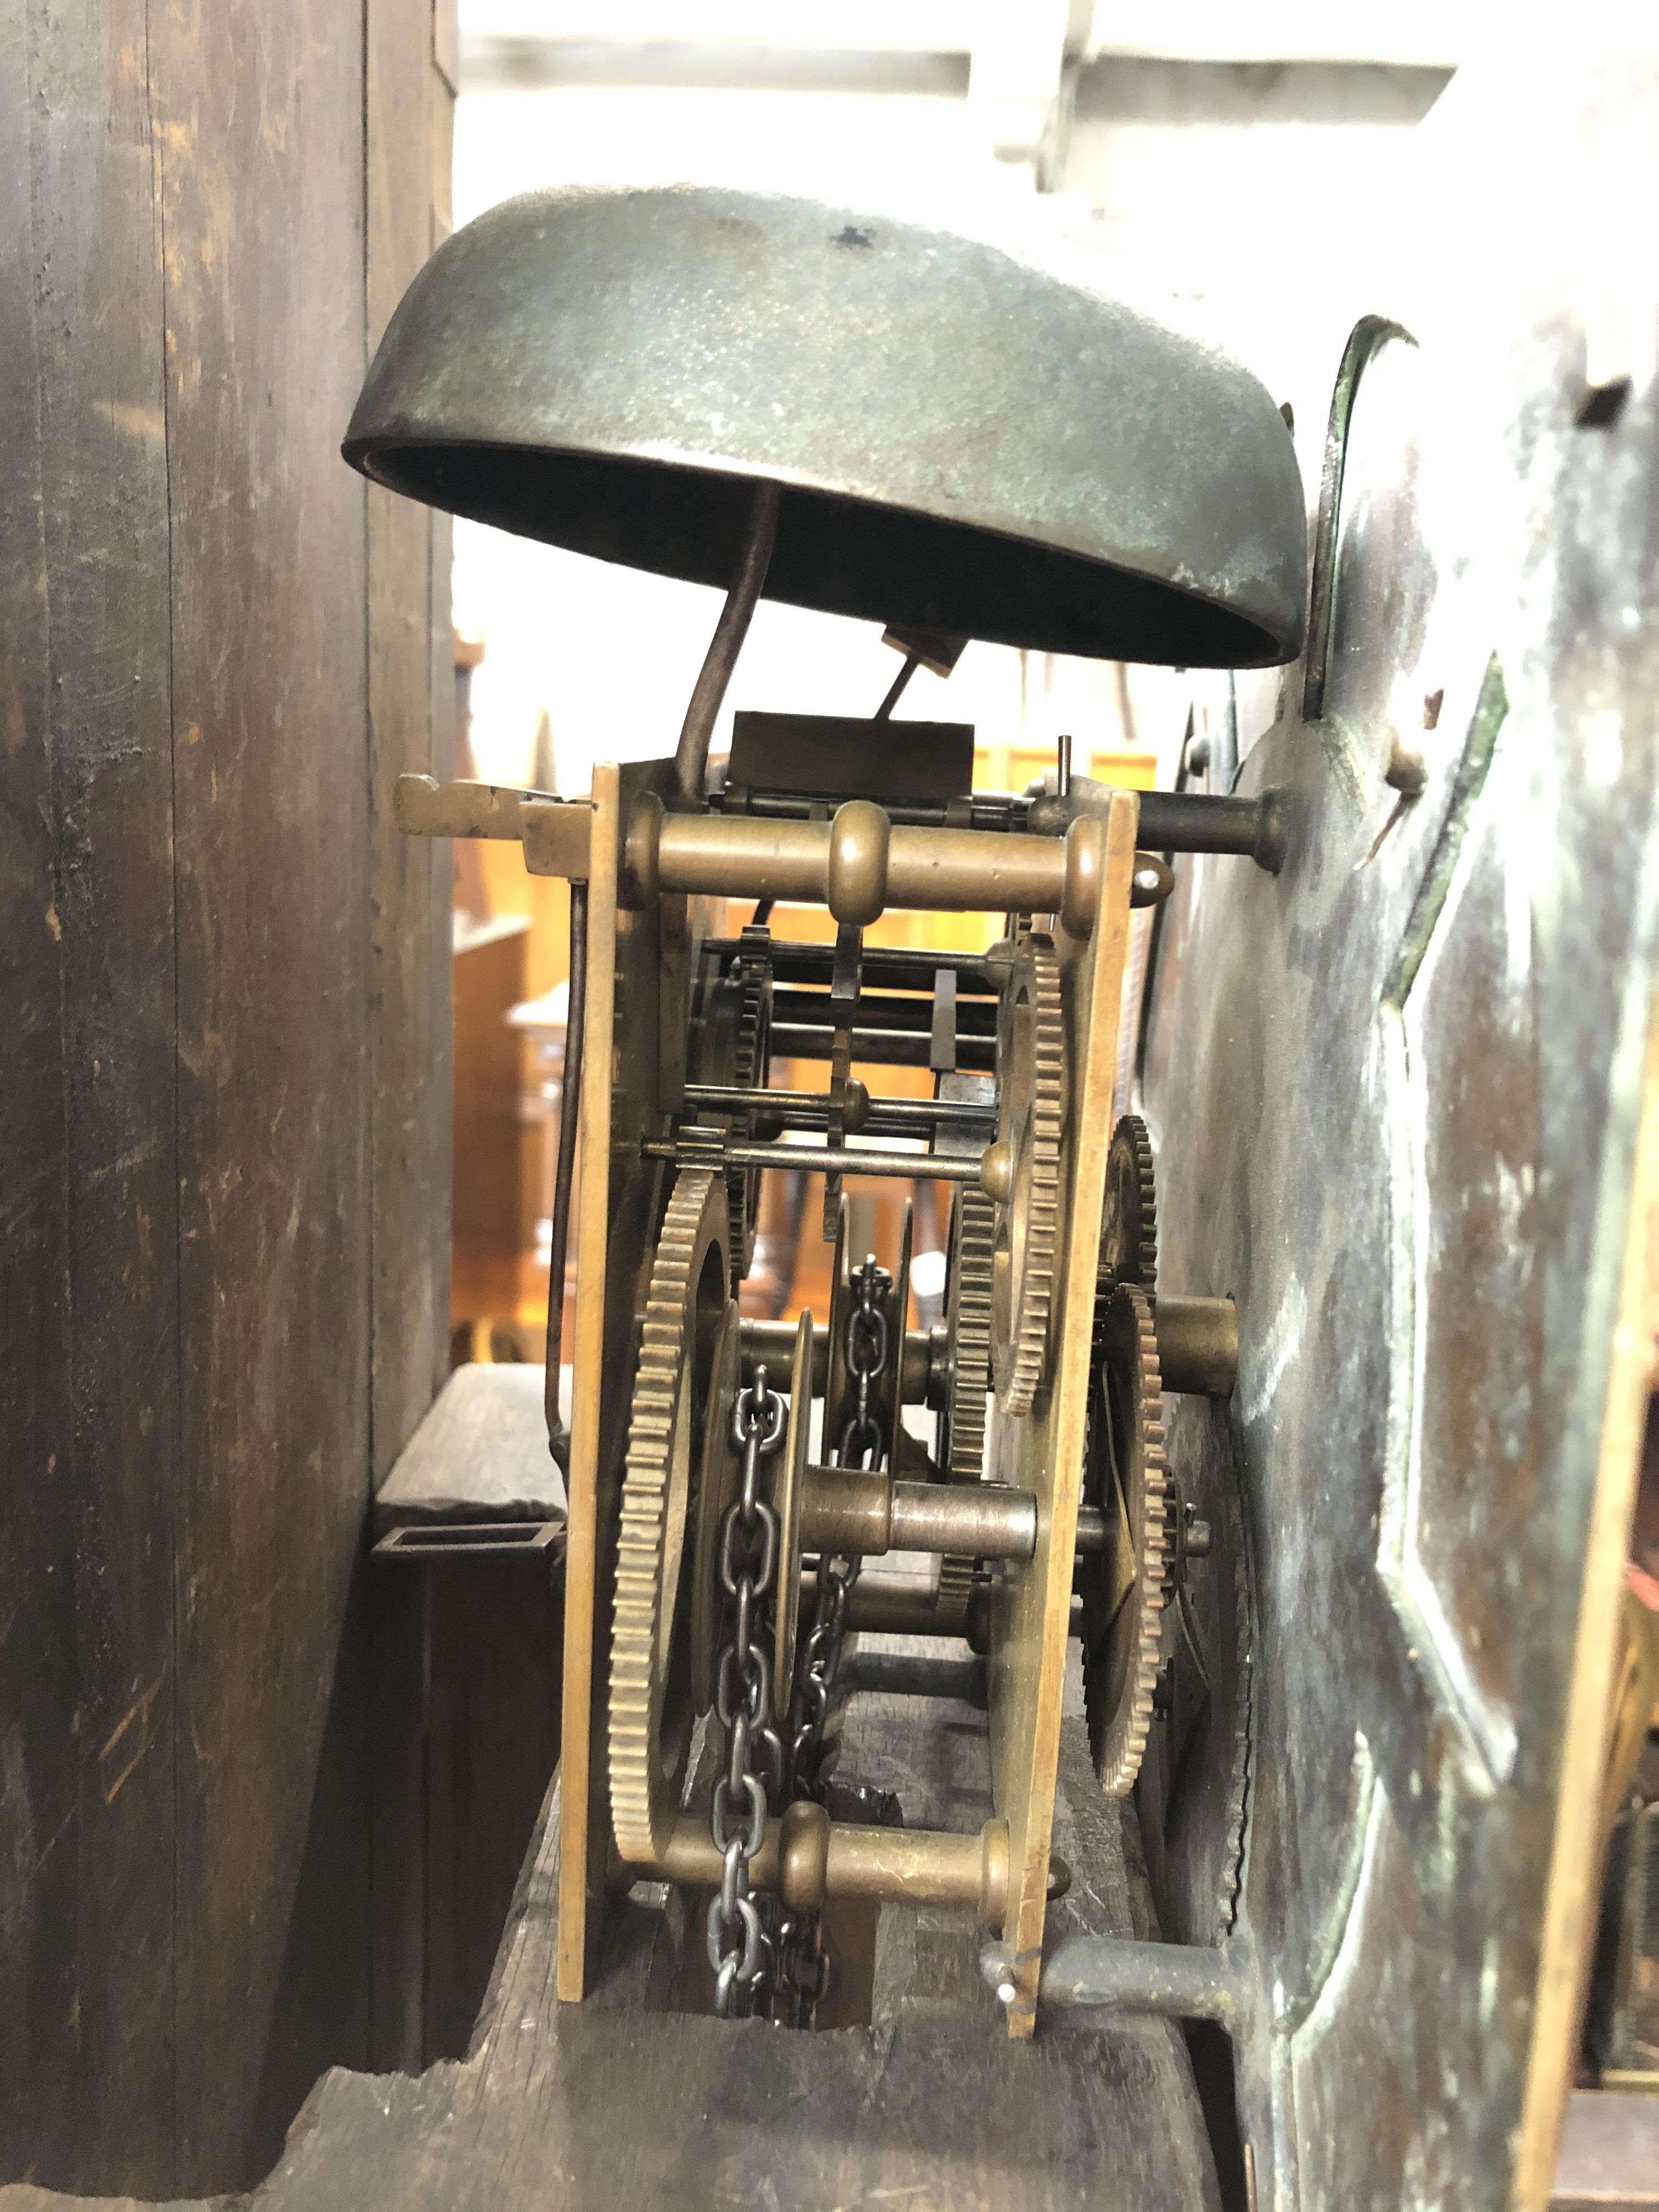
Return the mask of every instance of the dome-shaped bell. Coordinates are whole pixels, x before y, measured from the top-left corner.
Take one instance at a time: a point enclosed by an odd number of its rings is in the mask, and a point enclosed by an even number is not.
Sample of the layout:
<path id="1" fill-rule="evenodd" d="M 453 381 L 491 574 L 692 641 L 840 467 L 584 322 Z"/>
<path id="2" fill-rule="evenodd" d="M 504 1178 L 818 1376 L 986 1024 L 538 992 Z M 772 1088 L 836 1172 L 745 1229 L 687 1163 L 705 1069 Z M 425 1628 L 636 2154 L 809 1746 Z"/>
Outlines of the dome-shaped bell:
<path id="1" fill-rule="evenodd" d="M 1058 653 L 1191 665 L 1254 666 L 1293 659 L 1303 638 L 1306 558 L 1304 495 L 1289 434 L 1268 392 L 1237 363 L 1133 308 L 1022 264 L 994 247 L 877 216 L 739 191 L 672 188 L 548 191 L 499 204 L 447 241 L 410 287 L 380 344 L 344 440 L 345 457 L 378 482 L 464 517 L 641 568 L 724 587 L 741 555 L 757 479 L 784 487 L 764 596 L 804 606 Z"/>

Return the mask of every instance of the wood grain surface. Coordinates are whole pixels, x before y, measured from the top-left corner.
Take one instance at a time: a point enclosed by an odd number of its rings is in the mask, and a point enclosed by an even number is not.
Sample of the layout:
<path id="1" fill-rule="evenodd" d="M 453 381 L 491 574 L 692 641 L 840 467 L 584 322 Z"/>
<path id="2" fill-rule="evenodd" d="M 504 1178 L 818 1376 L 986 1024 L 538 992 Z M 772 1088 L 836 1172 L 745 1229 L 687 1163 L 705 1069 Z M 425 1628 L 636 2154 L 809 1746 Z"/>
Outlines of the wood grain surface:
<path id="1" fill-rule="evenodd" d="M 550 1455 L 543 1399 L 545 1370 L 540 1365 L 502 1363 L 465 1364 L 451 1376 L 375 1499 L 375 1533 L 413 1522 L 559 1518 L 565 1511 L 564 1484 Z M 568 1409 L 570 1399 L 569 1370 L 566 1370 L 562 1396 Z"/>
<path id="2" fill-rule="evenodd" d="M 118 3 L 101 20 L 9 2 L 0 11 L 0 138 L 7 312 L 0 319 L 4 681 L 0 684 L 0 873 L 9 1066 L 0 1099 L 7 1233 L 0 1239 L 6 1473 L 0 1498 L 0 2160 L 137 2188 L 164 2185 L 172 2159 L 174 1735 L 173 1595 L 169 1578 L 179 1462 L 177 1146 L 173 1115 L 173 847 L 168 670 L 168 514 L 161 239 L 152 179 L 158 149 L 143 71 L 112 68 L 112 54 L 143 52 L 144 8 Z"/>
<path id="3" fill-rule="evenodd" d="M 670 2208 L 760 2205 L 792 2212 L 896 2203 L 921 2212 L 1218 2212 L 1219 2197 L 1183 2041 L 1169 2023 L 1043 2027 L 1034 2041 L 1010 2041 L 976 1966 L 982 1936 L 971 1915 L 885 1907 L 878 1923 L 874 2015 L 867 2026 L 808 2035 L 659 2009 L 676 1931 L 659 1889 L 643 1884 L 611 1910 L 589 1996 L 580 2007 L 556 2001 L 560 1829 L 556 1785 L 531 1854 L 470 2056 L 416 2078 L 331 2074 L 318 2087 L 278 2168 L 250 2200 L 250 2212 L 373 2212 L 487 2204 L 503 2212 L 590 2201 L 653 2212 Z M 857 1698 L 843 1716 L 842 1771 L 899 1791 L 908 1825 L 976 1826 L 989 1811 L 989 1760 L 982 1697 L 923 1698 L 886 1692 Z M 1129 1812 L 1102 1799 L 1089 1765 L 1074 1669 L 1060 1738 L 1054 1837 L 1080 1875 L 1054 1915 L 1057 1927 L 1140 1936 L 1154 1933 Z M 67 2212 L 61 2201 L 22 2189 L 0 2194 L 3 2212 Z M 884 1638 L 875 1649 L 902 1662 L 915 1647 Z"/>
<path id="4" fill-rule="evenodd" d="M 370 1344 L 394 1345 L 382 1472 L 434 1388 L 444 1335 L 441 1212 L 410 1227 L 442 1165 L 447 1080 L 423 1094 L 414 1060 L 441 1050 L 447 880 L 428 850 L 406 887 L 384 881 L 398 857 L 369 844 L 373 776 L 435 762 L 432 628 L 444 593 L 431 551 L 378 592 L 374 617 L 415 672 L 394 757 L 372 750 L 364 493 L 337 448 L 364 366 L 374 249 L 364 210 L 415 206 L 425 230 L 377 289 L 403 283 L 429 241 L 438 121 L 430 0 L 373 0 L 344 15 L 322 0 L 183 0 L 87 10 L 0 3 L 0 180 L 4 195 L 0 595 L 7 644 L 0 699 L 0 895 L 12 1062 L 0 1108 L 7 1470 L 0 1534 L 0 2172 L 155 2194 L 254 2179 L 321 2064 L 367 2053 L 369 1846 L 363 1753 L 367 1668 L 353 1580 L 370 1492 Z M 378 179 L 365 168 L 365 30 L 377 57 L 415 55 L 420 129 L 381 130 Z M 375 1027 L 410 1042 L 396 1081 L 371 1096 Z M 370 975 L 373 916 L 412 945 L 393 977 Z M 374 1220 L 386 1266 L 378 1329 L 369 1261 Z"/>
<path id="5" fill-rule="evenodd" d="M 447 1094 L 453 1048 L 451 921 L 452 845 L 445 840 L 401 837 L 392 819 L 392 788 L 402 772 L 447 777 L 452 769 L 456 701 L 449 584 L 450 519 L 367 485 L 368 792 L 372 876 L 368 1048 L 371 1092 L 372 1429 L 374 1483 L 383 1482 L 447 1371 L 451 1185 Z M 433 65 L 431 0 L 375 0 L 367 8 L 364 82 L 366 338 L 372 355 L 404 291 L 433 250 L 441 224 L 425 179 L 442 167 L 447 212 L 448 119 L 453 97 Z"/>

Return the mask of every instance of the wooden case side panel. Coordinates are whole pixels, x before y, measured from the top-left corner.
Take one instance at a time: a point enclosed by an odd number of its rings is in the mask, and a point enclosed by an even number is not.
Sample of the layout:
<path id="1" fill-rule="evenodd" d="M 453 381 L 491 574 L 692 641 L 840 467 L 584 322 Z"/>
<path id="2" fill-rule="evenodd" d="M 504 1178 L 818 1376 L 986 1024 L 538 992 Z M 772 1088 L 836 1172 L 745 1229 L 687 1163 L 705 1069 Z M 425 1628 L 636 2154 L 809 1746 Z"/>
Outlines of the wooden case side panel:
<path id="1" fill-rule="evenodd" d="M 7 1012 L 7 1078 L 0 1099 L 6 1235 L 0 1241 L 4 1478 L 0 1480 L 0 2172 L 28 2172 L 53 2185 L 167 2193 L 173 2158 L 173 1535 L 179 1450 L 172 753 L 161 240 L 154 183 L 157 129 L 144 69 L 145 9 L 130 0 L 86 11 L 10 0 L 0 7 L 0 284 L 9 305 L 0 344 L 0 1004 Z"/>
<path id="2" fill-rule="evenodd" d="M 455 690 L 450 602 L 450 519 L 371 483 L 363 485 L 366 525 L 370 909 L 368 1029 L 370 1085 L 372 1450 L 374 1486 L 382 1485 L 440 1387 L 448 1365 L 452 1008 L 451 841 L 400 836 L 393 818 L 392 790 L 403 772 L 447 778 L 452 764 Z M 403 294 L 447 230 L 448 114 L 453 100 L 433 57 L 431 0 L 367 0 L 364 46 L 366 340 L 372 356 Z"/>
<path id="3" fill-rule="evenodd" d="M 147 16 L 165 270 L 177 924 L 179 1471 L 176 1555 L 177 2189 L 234 2188 L 265 2171 L 319 2068 L 368 2050 L 368 1863 L 365 1640 L 353 1589 L 369 1494 L 368 892 L 364 496 L 335 447 L 356 395 L 364 354 L 363 24 L 320 0 L 212 7 L 185 0 Z"/>

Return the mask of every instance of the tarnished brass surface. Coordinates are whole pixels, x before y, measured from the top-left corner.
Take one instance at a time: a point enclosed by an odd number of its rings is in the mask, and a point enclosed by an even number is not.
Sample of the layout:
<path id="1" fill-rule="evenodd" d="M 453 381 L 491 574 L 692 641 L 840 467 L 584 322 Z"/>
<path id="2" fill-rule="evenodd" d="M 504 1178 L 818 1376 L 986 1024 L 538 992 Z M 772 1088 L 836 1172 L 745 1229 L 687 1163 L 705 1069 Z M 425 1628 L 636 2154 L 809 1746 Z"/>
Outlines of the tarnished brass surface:
<path id="1" fill-rule="evenodd" d="M 890 1547 L 893 1550 L 937 1553 L 957 1559 L 1028 1562 L 1036 1549 L 1036 1501 L 1033 1493 L 1000 1484 L 896 1481 L 893 1484 L 890 1520 Z"/>
<path id="2" fill-rule="evenodd" d="M 1155 1310 L 1155 1328 L 1163 1389 L 1168 1392 L 1225 1397 L 1234 1389 L 1238 1362 L 1238 1321 L 1232 1299 L 1180 1297 L 1165 1294 L 1158 1297 Z"/>
<path id="3" fill-rule="evenodd" d="M 1097 1281 L 1097 1299 L 1107 1299 L 1119 1283 L 1130 1282 L 1152 1295 L 1157 1290 L 1157 1216 L 1155 1167 L 1150 1135 L 1140 1116 L 1127 1113 L 1116 1121 L 1108 1154 L 1106 1196 L 1103 1216 Z"/>
<path id="4" fill-rule="evenodd" d="M 690 1547 L 699 1530 L 706 1427 L 714 1426 L 716 1449 L 722 1444 L 718 1425 L 705 1419 L 712 1382 L 715 1318 L 721 1314 L 728 1373 L 733 1364 L 726 1260 L 727 1219 L 724 1184 L 717 1175 L 691 1170 L 677 1178 L 656 1247 L 633 1382 L 612 1607 L 607 1742 L 612 1824 L 621 1849 L 643 1856 L 659 1847 L 677 1802 L 690 1741 L 693 1711 L 690 1624 L 696 1611 L 696 1564 Z"/>
<path id="5" fill-rule="evenodd" d="M 732 814 L 665 814 L 647 801 L 631 817 L 628 835 L 628 865 L 635 896 L 643 902 L 659 890 L 829 903 L 833 852 L 860 853 L 858 884 L 865 892 L 877 878 L 866 831 L 869 816 L 881 811 L 865 800 L 844 803 L 857 810 L 858 841 L 836 845 L 836 822 L 781 819 Z M 1060 838 L 893 823 L 889 828 L 881 902 L 867 918 L 888 907 L 927 910 L 1061 912 L 1076 934 L 1091 928 L 1098 895 L 1097 847 L 1087 825 Z"/>
<path id="6" fill-rule="evenodd" d="M 1127 1795 L 1139 1771 L 1153 1718 L 1153 1690 L 1158 1666 L 1161 1615 L 1172 1583 L 1174 1562 L 1168 1510 L 1170 1478 L 1164 1449 L 1159 1365 L 1150 1299 L 1138 1285 L 1121 1283 L 1111 1293 L 1101 1329 L 1101 1362 L 1091 1413 L 1084 1498 L 1101 1512 L 1109 1540 L 1099 1555 L 1088 1557 L 1079 1577 L 1082 1615 L 1084 1689 L 1091 1751 L 1102 1787 L 1109 1795 Z"/>
<path id="7" fill-rule="evenodd" d="M 890 1550 L 939 1553 L 958 1558 L 1029 1560 L 1036 1544 L 1036 1501 L 1032 1494 L 997 1484 L 896 1481 L 885 1474 L 817 1465 L 807 1468 L 802 1500 L 803 1550 L 878 1557 Z"/>
<path id="8" fill-rule="evenodd" d="M 847 1133 L 925 1137 L 939 1129 L 987 1127 L 995 1120 L 994 1105 L 980 1109 L 944 1101 L 872 1097 L 860 1079 L 849 1079 L 843 1120 Z M 742 1086 L 700 1084 L 687 1085 L 687 1106 L 755 1113 L 763 1135 L 767 1121 L 793 1128 L 824 1128 L 831 1103 L 828 1093 L 768 1087 L 761 1098 Z"/>
<path id="9" fill-rule="evenodd" d="M 849 1631 L 966 1639 L 973 1650 L 982 1655 L 988 1647 L 988 1589 L 982 1582 L 974 1582 L 964 1593 L 942 1589 L 939 1583 L 914 1577 L 874 1579 L 866 1577 L 855 1583 L 848 1597 L 847 1621 Z"/>
<path id="10" fill-rule="evenodd" d="M 994 1474 L 1038 1496 L 1038 1549 L 1029 1567 L 1003 1568 L 992 1585 L 988 1675 L 994 1799 L 1009 1822 L 1011 1861 L 1007 1936 L 1016 1960 L 1015 1996 L 1006 2008 L 1010 2034 L 1026 2037 L 1035 2031 L 1040 1954 L 1044 1921 L 1085 1423 L 1098 1239 L 1116 1061 L 1119 1006 L 1129 918 L 1129 884 L 1134 860 L 1137 802 L 1122 793 L 1103 819 L 1104 867 L 1098 921 L 1087 938 L 1057 935 L 1073 1130 L 1063 1167 L 1060 1194 L 1062 1263 L 1056 1272 L 1051 1369 L 1046 1390 L 1023 1421 L 994 1413 L 990 1465 Z M 1086 1235 L 1064 1236 L 1067 1220 L 1091 1224 Z"/>
<path id="11" fill-rule="evenodd" d="M 951 1158 L 884 1149 L 879 1147 L 811 1146 L 727 1139 L 719 1155 L 726 1165 L 744 1170 L 757 1167 L 830 1175 L 862 1174 L 914 1180 L 924 1174 L 929 1180 L 976 1183 L 981 1179 L 979 1162 L 974 1158 Z M 648 1158 L 678 1161 L 683 1155 L 683 1140 L 648 1140 L 642 1148 Z"/>
<path id="12" fill-rule="evenodd" d="M 781 1372 L 783 1362 L 792 1358 L 796 1335 L 794 1324 L 744 1316 L 740 1324 L 740 1339 L 745 1379 L 757 1361 L 767 1361 L 775 1374 Z M 933 1332 L 910 1328 L 905 1332 L 900 1376 L 901 1395 L 904 1403 L 924 1403 L 932 1387 L 934 1355 Z M 828 1370 L 829 1346 L 827 1332 L 817 1330 L 813 1336 L 811 1386 L 814 1394 L 823 1395 Z"/>
<path id="13" fill-rule="evenodd" d="M 833 817 L 825 878 L 824 901 L 836 921 L 861 928 L 876 921 L 886 905 L 891 825 L 884 809 L 866 799 L 844 801 Z"/>
<path id="14" fill-rule="evenodd" d="M 528 801 L 550 799 L 552 795 L 475 781 L 459 780 L 441 783 L 424 774 L 404 774 L 398 778 L 393 794 L 394 822 L 403 835 L 495 839 L 516 842 L 522 837 L 522 809 Z"/>
<path id="15" fill-rule="evenodd" d="M 842 798 L 861 797 L 883 804 L 921 804 L 940 808 L 971 791 L 975 734 L 972 725 L 903 719 L 900 742 L 882 719 L 757 712 L 739 709 L 732 718 L 732 747 L 725 788 L 726 804 L 756 788 L 770 794 L 789 793 L 828 803 Z"/>
<path id="16" fill-rule="evenodd" d="M 884 1473 L 826 1466 L 808 1467 L 802 1498 L 803 1547 L 805 1551 L 870 1557 L 881 1555 L 890 1548 L 892 1481 Z"/>
<path id="17" fill-rule="evenodd" d="M 785 1902 L 799 1910 L 814 1910 L 827 1897 L 865 1897 L 882 1901 L 970 1908 L 993 1931 L 1001 1929 L 1006 1911 L 1009 1869 L 1007 1824 L 994 1818 L 975 1833 L 962 1834 L 832 1821 L 817 1805 L 798 1805 L 773 1824 L 748 1870 L 753 1887 L 781 1890 Z M 678 1816 L 660 1853 L 653 1861 L 625 1863 L 617 1880 L 659 1879 L 690 1887 L 716 1887 L 722 1864 L 704 1820 L 687 1811 Z"/>
<path id="18" fill-rule="evenodd" d="M 992 1266 L 991 1372 L 1000 1407 L 1009 1416 L 1028 1413 L 1048 1370 L 1054 1270 L 1060 1251 L 1060 1194 L 1064 1136 L 1068 1104 L 1060 968 L 1051 938 L 1035 930 L 1019 939 L 998 1025 L 999 1113 L 996 1139 L 981 1164 L 981 1186 L 997 1205 Z"/>
<path id="19" fill-rule="evenodd" d="M 597 1941 L 603 1873 L 610 1843 L 602 1766 L 602 1730 L 595 1707 L 598 1589 L 605 1516 L 601 1504 L 602 1425 L 608 1242 L 611 1200 L 608 1171 L 614 1085 L 605 1079 L 612 1064 L 617 963 L 616 870 L 620 835 L 619 770 L 596 768 L 592 811 L 585 1061 L 590 1074 L 582 1091 L 572 1429 L 568 1489 L 568 1520 L 561 1760 L 558 1995 L 567 2002 L 581 1998 L 590 1943 Z M 605 1484 L 605 1509 L 614 1505 L 614 1486 Z"/>

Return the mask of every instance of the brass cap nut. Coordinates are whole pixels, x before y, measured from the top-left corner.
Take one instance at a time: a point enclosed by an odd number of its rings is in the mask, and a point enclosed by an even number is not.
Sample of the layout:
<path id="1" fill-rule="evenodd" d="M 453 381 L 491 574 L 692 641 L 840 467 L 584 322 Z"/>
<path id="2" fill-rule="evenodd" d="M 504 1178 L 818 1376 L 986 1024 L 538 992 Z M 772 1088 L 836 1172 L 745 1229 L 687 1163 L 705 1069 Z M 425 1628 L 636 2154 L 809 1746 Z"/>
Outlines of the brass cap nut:
<path id="1" fill-rule="evenodd" d="M 1006 1205 L 1011 1197 L 1013 1183 L 1014 1158 L 1012 1146 L 1006 1139 L 1000 1139 L 988 1146 L 981 1158 L 979 1173 L 980 1187 L 997 1205 Z"/>
<path id="2" fill-rule="evenodd" d="M 827 1894 L 827 1876 L 831 1821 L 828 1809 L 815 1802 L 801 1801 L 791 1804 L 782 1814 L 779 1842 L 778 1889 L 783 1902 L 793 1911 L 815 1911 L 822 1906 Z"/>
<path id="3" fill-rule="evenodd" d="M 890 824 L 884 810 L 870 800 L 854 799 L 845 802 L 833 816 L 827 870 L 827 903 L 836 921 L 861 928 L 875 921 L 884 910 L 886 900 Z"/>
<path id="4" fill-rule="evenodd" d="M 1065 838 L 1065 875 L 1060 919 L 1063 928 L 1074 940 L 1085 938 L 1091 932 L 1097 910 L 1105 865 L 1103 823 L 1098 816 L 1085 814 L 1073 820 Z"/>
<path id="5" fill-rule="evenodd" d="M 979 1915 L 982 1924 L 995 1934 L 1002 1931 L 1007 1911 L 1011 1866 L 1011 1842 L 1007 1820 L 998 1818 L 987 1821 L 981 1832 L 981 1845 Z"/>
<path id="6" fill-rule="evenodd" d="M 640 793 L 629 813 L 624 842 L 621 902 L 636 910 L 655 906 L 660 896 L 659 849 L 665 811 L 661 799 L 652 792 Z"/>

